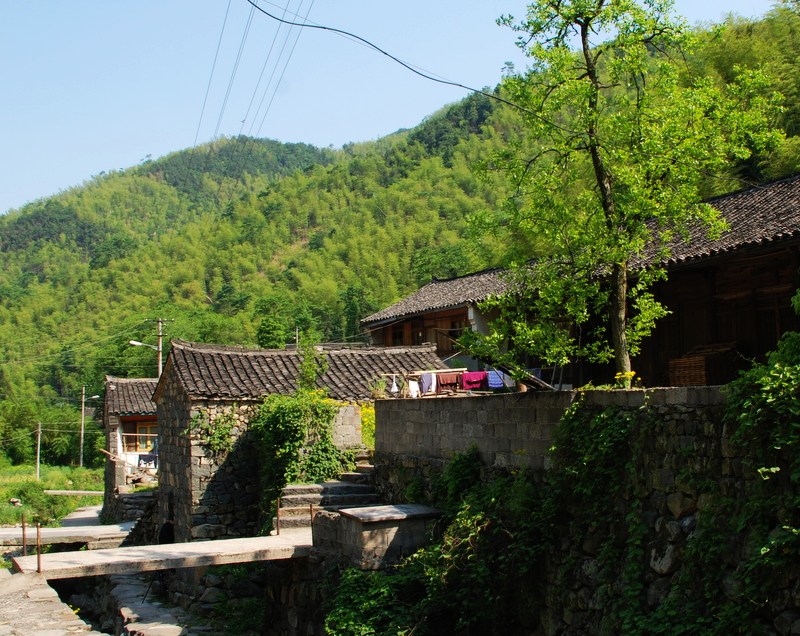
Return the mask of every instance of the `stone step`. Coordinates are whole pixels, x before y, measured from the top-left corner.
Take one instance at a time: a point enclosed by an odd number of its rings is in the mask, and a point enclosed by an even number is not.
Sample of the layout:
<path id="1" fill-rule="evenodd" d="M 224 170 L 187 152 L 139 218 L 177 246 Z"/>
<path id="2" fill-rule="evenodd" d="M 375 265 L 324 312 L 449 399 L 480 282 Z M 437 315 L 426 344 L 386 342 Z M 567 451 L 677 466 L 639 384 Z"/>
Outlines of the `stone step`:
<path id="1" fill-rule="evenodd" d="M 302 507 L 306 508 L 310 505 L 317 507 L 350 505 L 354 506 L 367 505 L 379 502 L 378 493 L 370 492 L 352 494 L 321 494 L 313 493 L 284 495 L 281 499 L 281 510 L 286 509 Z"/>
<path id="2" fill-rule="evenodd" d="M 283 496 L 288 496 L 302 494 L 329 494 L 333 495 L 358 494 L 369 493 L 373 491 L 372 485 L 365 483 L 357 483 L 347 480 L 338 480 L 312 484 L 295 484 L 286 486 L 283 490 Z"/>
<path id="3" fill-rule="evenodd" d="M 371 472 L 349 472 L 340 474 L 341 480 L 356 485 L 366 485 L 370 488 L 372 488 L 374 483 L 374 474 Z"/>
<path id="4" fill-rule="evenodd" d="M 280 525 L 282 529 L 291 528 L 298 528 L 309 527 L 311 524 L 311 510 L 308 506 L 297 508 L 281 508 Z M 372 504 L 355 506 L 349 505 L 335 506 L 324 506 L 314 507 L 314 513 L 321 510 L 332 512 L 336 512 L 340 510 L 345 510 L 349 508 L 356 508 L 360 509 L 372 507 L 378 507 L 383 504 L 377 502 Z M 277 518 L 273 516 L 273 528 L 277 528 Z"/>

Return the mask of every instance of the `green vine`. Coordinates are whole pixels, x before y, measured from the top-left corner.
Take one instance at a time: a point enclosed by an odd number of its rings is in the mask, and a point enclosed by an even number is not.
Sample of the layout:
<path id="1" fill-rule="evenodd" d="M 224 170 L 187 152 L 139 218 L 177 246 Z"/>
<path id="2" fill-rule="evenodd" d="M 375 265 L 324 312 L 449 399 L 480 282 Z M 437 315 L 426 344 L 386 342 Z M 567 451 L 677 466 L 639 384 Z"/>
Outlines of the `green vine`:
<path id="1" fill-rule="evenodd" d="M 207 410 L 202 410 L 195 413 L 191 419 L 188 433 L 197 437 L 207 454 L 212 457 L 219 457 L 231 451 L 234 442 L 233 431 L 236 424 L 236 417 L 231 413 L 218 414 L 212 421 Z"/>
<path id="2" fill-rule="evenodd" d="M 694 634 L 769 633 L 782 595 L 798 589 L 800 561 L 800 336 L 788 336 L 767 365 L 759 366 L 728 388 L 729 403 L 728 422 L 734 455 L 751 459 L 745 467 L 745 492 L 731 491 L 725 480 L 697 476 L 691 468 L 693 453 L 683 448 L 672 449 L 680 486 L 705 502 L 682 543 L 677 544 L 681 567 L 663 582 L 668 586 L 660 600 L 649 597 L 653 577 L 649 553 L 658 533 L 647 483 L 652 468 L 644 461 L 661 429 L 654 409 L 592 409 L 579 401 L 566 413 L 556 431 L 550 468 L 543 480 L 523 472 L 490 477 L 475 449 L 453 458 L 434 485 L 435 504 L 447 512 L 439 539 L 392 571 L 368 574 L 348 570 L 340 587 L 333 585 L 328 604 L 327 633 L 340 634 L 535 633 L 548 618 L 542 599 L 547 595 L 550 606 L 576 609 L 576 590 L 593 589 L 582 616 L 571 628 L 599 634 Z M 413 492 L 418 498 L 426 488 L 414 483 Z M 776 591 L 776 580 L 792 589 Z"/>
<path id="3" fill-rule="evenodd" d="M 250 428 L 254 433 L 259 444 L 262 461 L 262 507 L 266 521 L 266 530 L 270 526 L 275 502 L 285 485 L 296 482 L 316 482 L 337 477 L 342 471 L 352 469 L 354 462 L 353 454 L 339 450 L 333 443 L 332 432 L 332 422 L 340 407 L 338 403 L 325 397 L 324 392 L 319 390 L 299 389 L 296 394 L 290 396 L 274 394 L 267 397 L 250 423 Z"/>

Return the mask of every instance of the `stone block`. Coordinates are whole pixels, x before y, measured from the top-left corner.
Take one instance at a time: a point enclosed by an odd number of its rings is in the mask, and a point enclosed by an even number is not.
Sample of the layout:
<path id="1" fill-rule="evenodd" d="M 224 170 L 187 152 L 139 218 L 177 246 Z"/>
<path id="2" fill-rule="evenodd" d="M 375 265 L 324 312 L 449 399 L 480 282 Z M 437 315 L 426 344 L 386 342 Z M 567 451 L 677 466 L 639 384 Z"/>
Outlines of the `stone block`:
<path id="1" fill-rule="evenodd" d="M 655 490 L 666 491 L 670 489 L 674 486 L 675 480 L 674 474 L 671 470 L 665 469 L 656 469 L 651 474 L 650 482 L 651 488 Z"/>
<path id="2" fill-rule="evenodd" d="M 667 506 L 676 519 L 680 519 L 697 511 L 697 502 L 694 498 L 686 496 L 682 493 L 672 493 L 667 496 Z"/>

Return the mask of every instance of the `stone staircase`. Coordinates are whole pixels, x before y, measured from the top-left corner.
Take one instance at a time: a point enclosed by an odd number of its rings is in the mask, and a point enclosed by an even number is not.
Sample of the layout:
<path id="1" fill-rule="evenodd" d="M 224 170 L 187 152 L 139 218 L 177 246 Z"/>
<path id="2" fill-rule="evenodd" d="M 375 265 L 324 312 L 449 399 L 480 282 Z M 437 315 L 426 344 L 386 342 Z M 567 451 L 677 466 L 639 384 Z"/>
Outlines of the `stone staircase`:
<path id="1" fill-rule="evenodd" d="M 381 500 L 374 486 L 373 468 L 369 454 L 365 451 L 359 454 L 355 471 L 341 474 L 339 480 L 335 480 L 312 484 L 289 485 L 283 489 L 280 501 L 279 516 L 281 529 L 291 528 L 310 527 L 313 513 L 318 510 L 336 511 L 342 508 L 362 507 L 381 504 Z M 273 529 L 278 528 L 278 517 L 273 517 Z"/>

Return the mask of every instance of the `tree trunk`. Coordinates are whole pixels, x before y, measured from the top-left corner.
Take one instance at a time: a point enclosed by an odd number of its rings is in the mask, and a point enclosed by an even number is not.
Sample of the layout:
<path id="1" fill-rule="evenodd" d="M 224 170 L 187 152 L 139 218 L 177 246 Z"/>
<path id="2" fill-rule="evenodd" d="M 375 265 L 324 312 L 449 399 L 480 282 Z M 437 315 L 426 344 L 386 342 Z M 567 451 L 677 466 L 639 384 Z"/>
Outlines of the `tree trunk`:
<path id="1" fill-rule="evenodd" d="M 613 178 L 605 163 L 596 124 L 600 111 L 598 100 L 600 89 L 600 82 L 597 72 L 596 59 L 593 55 L 590 41 L 591 19 L 580 21 L 582 50 L 587 73 L 587 77 L 591 85 L 587 105 L 592 117 L 587 127 L 587 148 L 591 157 L 594 173 L 607 228 L 612 236 L 621 231 L 615 202 Z M 627 316 L 627 262 L 614 264 L 611 276 L 610 315 L 610 326 L 615 363 L 618 379 L 629 389 L 631 381 L 631 365 L 626 334 Z M 601 1 L 597 7 L 598 13 L 602 7 Z"/>
<path id="2" fill-rule="evenodd" d="M 626 388 L 630 388 L 631 378 L 630 374 L 631 368 L 630 356 L 626 334 L 627 312 L 627 264 L 614 264 L 611 279 L 612 288 L 610 298 L 610 324 L 616 371 Z"/>

